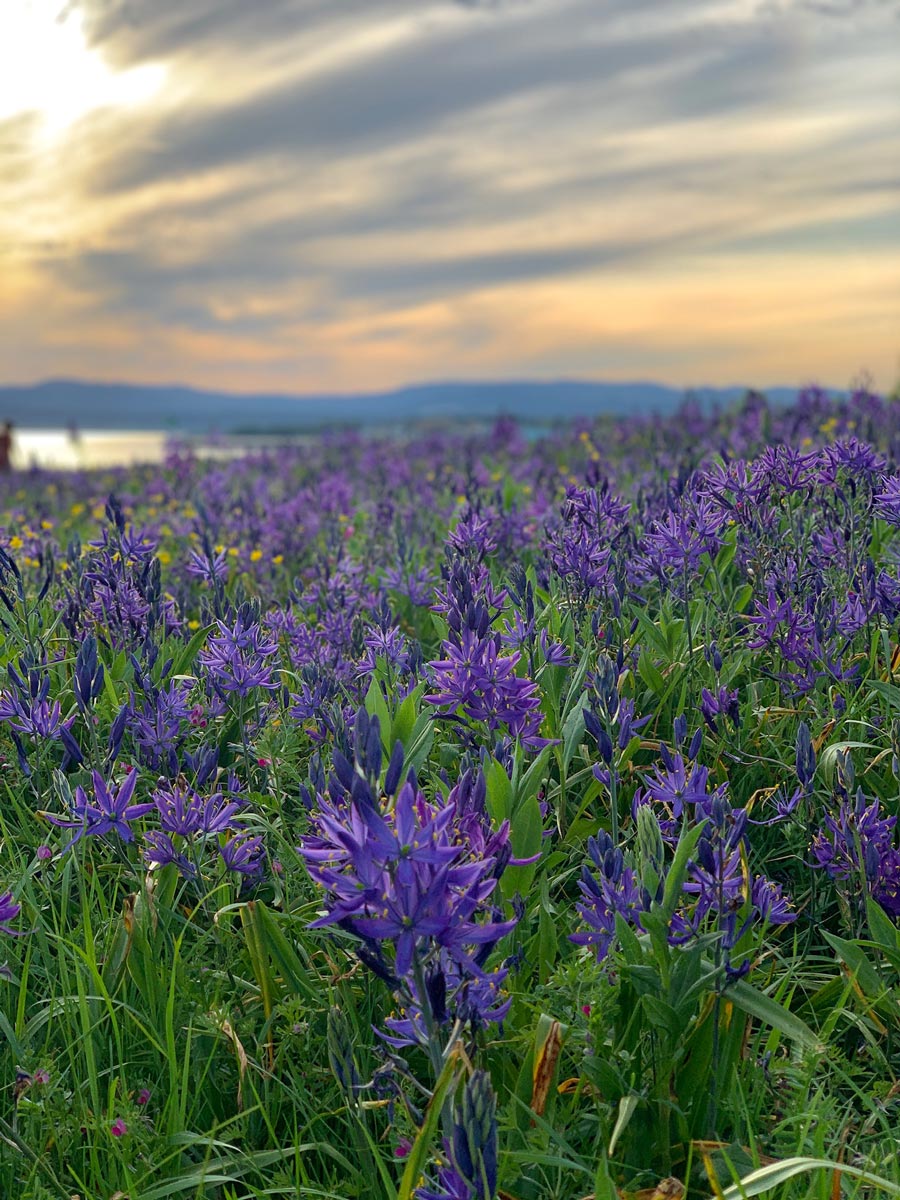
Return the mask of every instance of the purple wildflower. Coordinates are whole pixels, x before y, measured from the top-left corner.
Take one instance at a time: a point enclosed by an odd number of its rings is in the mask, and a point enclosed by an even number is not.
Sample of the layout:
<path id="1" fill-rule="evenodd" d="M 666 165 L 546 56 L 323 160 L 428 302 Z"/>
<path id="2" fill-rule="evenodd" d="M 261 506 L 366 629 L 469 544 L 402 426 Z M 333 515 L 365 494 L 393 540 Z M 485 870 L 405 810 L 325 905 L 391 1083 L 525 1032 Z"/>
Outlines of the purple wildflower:
<path id="1" fill-rule="evenodd" d="M 197 870 L 193 863 L 182 853 L 177 850 L 171 838 L 165 833 L 158 831 L 152 831 L 144 834 L 144 861 L 152 868 L 161 868 L 173 864 L 184 878 L 196 878 Z"/>
<path id="2" fill-rule="evenodd" d="M 668 807 L 676 820 L 682 816 L 685 805 L 695 805 L 709 798 L 708 783 L 709 772 L 707 767 L 694 763 L 689 771 L 681 754 L 672 756 L 666 752 L 663 767 L 655 767 L 653 776 L 645 777 L 648 796 L 653 800 Z"/>
<path id="3" fill-rule="evenodd" d="M 588 853 L 597 871 L 592 872 L 587 865 L 583 866 L 579 885 L 582 898 L 576 909 L 588 927 L 587 931 L 573 933 L 569 939 L 578 945 L 591 945 L 595 950 L 597 960 L 602 962 L 607 955 L 615 937 L 617 915 L 640 930 L 640 916 L 649 906 L 649 898 L 640 885 L 632 868 L 626 865 L 622 851 L 613 845 L 612 840 L 606 832 L 601 830 L 597 836 L 588 839 Z"/>
<path id="4" fill-rule="evenodd" d="M 72 811 L 75 821 L 46 814 L 51 823 L 63 828 L 77 830 L 65 849 L 69 848 L 83 837 L 116 833 L 123 841 L 130 842 L 134 840 L 134 833 L 130 827 L 130 823 L 154 809 L 154 803 L 130 804 L 138 778 L 138 771 L 130 771 L 115 794 L 97 770 L 91 772 L 95 799 L 91 802 L 81 785 L 76 788 Z"/>
<path id="5" fill-rule="evenodd" d="M 211 638 L 206 649 L 198 657 L 198 661 L 207 668 L 216 684 L 225 691 L 246 697 L 256 688 L 273 690 L 279 686 L 274 676 L 274 664 L 270 661 L 277 652 L 277 641 L 265 638 L 258 622 L 249 620 L 240 613 L 231 627 L 217 620 L 219 635 Z"/>
<path id="6" fill-rule="evenodd" d="M 216 553 L 211 550 L 202 552 L 191 550 L 186 569 L 188 573 L 211 585 L 226 583 L 228 573 L 227 566 L 227 560 L 224 550 Z"/>
<path id="7" fill-rule="evenodd" d="M 13 936 L 19 936 L 19 934 L 10 927 L 10 923 L 18 916 L 21 910 L 21 906 L 14 901 L 12 892 L 7 892 L 0 895 L 0 931 Z"/>
<path id="8" fill-rule="evenodd" d="M 890 476 L 883 481 L 884 485 L 882 489 L 875 497 L 875 514 L 892 525 L 900 525 L 900 476 Z"/>
<path id="9" fill-rule="evenodd" d="M 262 836 L 251 836 L 248 832 L 234 836 L 219 848 L 219 853 L 226 868 L 230 872 L 246 876 L 256 875 L 261 872 L 265 857 L 265 850 Z"/>
<path id="10" fill-rule="evenodd" d="M 520 658 L 520 654 L 502 655 L 500 636 L 481 636 L 466 627 L 458 638 L 442 643 L 447 658 L 429 663 L 438 690 L 424 698 L 450 715 L 461 710 L 471 720 L 484 722 L 491 731 L 505 727 L 513 737 L 519 737 L 525 745 L 538 748 L 547 742 L 538 735 L 542 721 L 540 691 L 533 681 L 516 675 L 515 670 Z"/>

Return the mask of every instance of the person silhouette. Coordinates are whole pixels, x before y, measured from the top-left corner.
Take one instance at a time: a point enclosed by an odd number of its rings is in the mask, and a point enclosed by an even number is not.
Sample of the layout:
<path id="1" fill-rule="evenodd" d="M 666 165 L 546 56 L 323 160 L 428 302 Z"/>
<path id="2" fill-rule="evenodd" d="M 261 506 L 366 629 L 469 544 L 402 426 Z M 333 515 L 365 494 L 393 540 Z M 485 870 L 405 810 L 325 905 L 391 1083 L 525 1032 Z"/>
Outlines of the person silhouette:
<path id="1" fill-rule="evenodd" d="M 7 420 L 0 431 L 0 472 L 9 472 L 11 469 L 11 456 L 13 441 L 13 426 L 11 421 Z"/>

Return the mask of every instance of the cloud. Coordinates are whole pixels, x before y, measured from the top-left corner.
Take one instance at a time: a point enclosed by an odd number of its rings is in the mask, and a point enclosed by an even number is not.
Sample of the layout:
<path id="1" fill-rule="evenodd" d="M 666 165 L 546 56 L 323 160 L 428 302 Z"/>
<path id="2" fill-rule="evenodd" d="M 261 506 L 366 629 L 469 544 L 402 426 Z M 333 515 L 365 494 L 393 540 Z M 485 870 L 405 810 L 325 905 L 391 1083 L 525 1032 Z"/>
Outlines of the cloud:
<path id="1" fill-rule="evenodd" d="M 213 53 L 217 49 L 234 54 L 237 48 L 249 49 L 262 47 L 294 31 L 300 22 L 321 23 L 333 7 L 327 0 L 317 3 L 307 0 L 264 0 L 251 4 L 238 0 L 192 0 L 188 6 L 179 0 L 87 0 L 71 6 L 84 14 L 86 28 L 91 44 L 101 48 L 119 66 L 135 65 L 148 60 L 190 57 L 197 53 Z M 346 6 L 358 16 L 365 6 L 359 0 L 345 0 Z M 372 10 L 378 12 L 382 5 L 373 0 Z"/>
<path id="2" fill-rule="evenodd" d="M 120 71 L 154 62 L 165 65 L 167 86 L 150 104 L 91 112 L 50 149 L 37 143 L 31 116 L 0 124 L 0 264 L 16 266 L 17 292 L 0 282 L 0 313 L 18 313 L 17 330 L 52 290 L 54 319 L 68 325 L 26 333 L 20 356 L 55 371 L 96 359 L 100 373 L 113 360 L 203 384 L 230 364 L 269 387 L 298 369 L 322 383 L 387 385 L 446 371 L 517 374 L 523 328 L 536 370 L 559 373 L 670 364 L 764 360 L 710 316 L 704 332 L 699 302 L 666 310 L 660 299 L 699 294 L 692 282 L 729 267 L 736 286 L 759 298 L 783 284 L 781 264 L 802 263 L 822 283 L 868 254 L 888 268 L 900 263 L 898 230 L 900 102 L 894 82 L 900 67 L 893 8 L 876 0 L 480 0 L 339 0 L 73 0 L 92 48 Z M 576 305 L 614 303 L 655 316 L 614 330 L 620 349 Z M 897 343 L 884 319 L 866 342 L 875 372 L 893 367 Z M 808 309 L 777 343 L 806 353 L 824 310 Z M 549 321 L 552 337 L 536 336 L 534 315 L 552 294 L 570 324 Z M 848 326 L 858 330 L 856 293 L 845 300 Z M 699 352 L 707 332 L 717 345 Z M 790 361 L 787 348 L 767 361 Z"/>

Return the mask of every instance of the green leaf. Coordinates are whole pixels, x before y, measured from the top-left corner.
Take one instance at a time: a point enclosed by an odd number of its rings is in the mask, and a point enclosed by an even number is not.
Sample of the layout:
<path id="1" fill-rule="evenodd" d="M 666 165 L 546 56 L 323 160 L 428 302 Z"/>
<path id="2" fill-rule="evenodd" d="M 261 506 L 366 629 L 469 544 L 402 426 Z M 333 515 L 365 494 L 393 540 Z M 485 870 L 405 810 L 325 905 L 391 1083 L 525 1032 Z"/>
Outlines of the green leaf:
<path id="1" fill-rule="evenodd" d="M 661 907 L 667 921 L 671 920 L 681 899 L 691 857 L 699 841 L 707 821 L 703 821 L 681 834 L 676 849 L 672 864 L 667 875 Z"/>
<path id="2" fill-rule="evenodd" d="M 646 651 L 640 654 L 638 665 L 638 672 L 645 684 L 657 695 L 662 695 L 665 691 L 666 686 L 664 678 Z"/>
<path id="3" fill-rule="evenodd" d="M 103 690 L 109 701 L 113 711 L 117 711 L 120 706 L 120 702 L 112 676 L 111 669 L 104 669 Z"/>
<path id="4" fill-rule="evenodd" d="M 405 757 L 404 765 L 406 773 L 412 768 L 418 773 L 430 754 L 435 734 L 435 725 L 429 713 L 423 712 L 417 718 L 410 737 L 409 744 L 404 743 Z"/>
<path id="5" fill-rule="evenodd" d="M 593 1189 L 596 1200 L 618 1200 L 619 1193 L 609 1169 L 607 1157 L 604 1153 L 601 1157 L 596 1170 Z"/>
<path id="6" fill-rule="evenodd" d="M 669 971 L 669 963 L 672 956 L 672 949 L 669 945 L 668 940 L 670 919 L 658 908 L 643 915 L 642 920 L 642 925 L 649 939 L 657 964 L 662 972 L 667 976 Z"/>
<path id="7" fill-rule="evenodd" d="M 591 647 L 588 647 L 583 654 L 576 669 L 573 673 L 564 704 L 564 710 L 567 715 L 574 709 L 580 712 L 583 704 L 583 684 L 590 665 L 592 653 Z"/>
<path id="8" fill-rule="evenodd" d="M 280 998 L 281 990 L 266 951 L 265 938 L 259 912 L 261 902 L 252 900 L 246 902 L 239 910 L 246 943 L 254 975 L 259 986 L 265 1018 L 269 1021 L 275 1002 Z"/>
<path id="9" fill-rule="evenodd" d="M 640 1097 L 632 1094 L 621 1098 L 618 1107 L 617 1119 L 611 1135 L 607 1153 L 609 1157 L 613 1157 L 616 1145 L 620 1137 L 625 1130 L 638 1106 Z"/>
<path id="10" fill-rule="evenodd" d="M 243 1152 L 235 1147 L 233 1156 L 217 1158 L 179 1174 L 179 1178 L 140 1191 L 141 1200 L 166 1200 L 170 1197 L 190 1193 L 201 1196 L 208 1187 L 235 1182 L 243 1175 L 250 1171 L 267 1170 L 281 1163 L 290 1162 L 296 1155 L 313 1152 L 322 1153 L 335 1160 L 350 1177 L 355 1170 L 349 1160 L 337 1150 L 325 1143 L 302 1143 L 273 1150 L 250 1153 Z"/>
<path id="11" fill-rule="evenodd" d="M 667 649 L 666 640 L 659 627 L 647 614 L 642 607 L 638 607 L 633 611 L 641 631 L 641 640 L 650 643 L 661 653 L 666 653 Z"/>
<path id="12" fill-rule="evenodd" d="M 562 761 L 563 769 L 567 771 L 577 747 L 584 738 L 585 729 L 582 706 L 578 705 L 571 710 L 565 720 L 562 731 Z"/>
<path id="13" fill-rule="evenodd" d="M 260 900 L 255 902 L 255 916 L 259 949 L 268 954 L 279 971 L 284 984 L 295 994 L 305 996 L 314 1001 L 320 999 L 320 991 L 308 967 L 304 965 L 283 931 L 278 917 Z"/>
<path id="14" fill-rule="evenodd" d="M 865 1182 L 869 1186 L 880 1189 L 895 1197 L 900 1197 L 900 1185 L 861 1169 L 831 1160 L 807 1157 L 795 1157 L 760 1168 L 743 1177 L 740 1181 L 722 1192 L 721 1200 L 740 1200 L 762 1194 L 785 1183 L 799 1175 L 821 1170 L 827 1170 L 847 1175 Z"/>
<path id="15" fill-rule="evenodd" d="M 547 765 L 550 747 L 544 747 L 530 765 L 526 771 L 517 782 L 514 788 L 514 811 L 526 800 L 536 795 L 547 773 Z"/>
<path id="16" fill-rule="evenodd" d="M 676 1010 L 664 1001 L 650 994 L 646 994 L 641 997 L 641 1005 L 652 1027 L 662 1031 L 672 1039 L 677 1039 L 684 1029 L 684 1025 Z"/>
<path id="17" fill-rule="evenodd" d="M 831 743 L 823 749 L 819 757 L 819 765 L 824 774 L 826 781 L 830 783 L 834 774 L 836 758 L 839 752 L 851 749 L 866 749 L 870 750 L 877 749 L 872 743 L 847 740 Z"/>
<path id="18" fill-rule="evenodd" d="M 420 1183 L 424 1168 L 435 1139 L 444 1104 L 457 1082 L 457 1060 L 451 1056 L 445 1064 L 436 1085 L 427 1109 L 423 1123 L 407 1158 L 398 1195 L 398 1200 L 411 1200 Z"/>
<path id="19" fill-rule="evenodd" d="M 734 595 L 732 605 L 734 612 L 739 614 L 744 612 L 753 596 L 753 588 L 750 583 L 746 583 L 737 589 Z"/>
<path id="20" fill-rule="evenodd" d="M 892 707 L 900 708 L 900 687 L 882 680 L 871 680 L 868 685 L 875 691 L 884 697 Z"/>
<path id="21" fill-rule="evenodd" d="M 492 819 L 496 825 L 500 825 L 503 821 L 512 818 L 513 790 L 511 782 L 504 767 L 494 759 L 490 764 L 485 774 L 486 786 L 486 803 Z"/>
<path id="22" fill-rule="evenodd" d="M 16 1058 L 20 1062 L 26 1062 L 29 1056 L 19 1041 L 11 1024 L 3 1011 L 0 1009 L 0 1031 L 6 1038 Z"/>
<path id="23" fill-rule="evenodd" d="M 551 907 L 549 895 L 549 882 L 545 874 L 541 881 L 541 900 L 539 914 L 538 937 L 538 970 L 541 983 L 546 983 L 555 967 L 558 954 L 558 937 L 555 914 Z"/>
<path id="24" fill-rule="evenodd" d="M 719 574 L 723 574 L 730 566 L 734 559 L 737 546 L 736 539 L 732 534 L 726 542 L 721 547 L 714 560 L 716 569 Z"/>
<path id="25" fill-rule="evenodd" d="M 854 975 L 861 990 L 868 999 L 874 999 L 884 993 L 886 988 L 875 967 L 858 944 L 822 930 L 822 935 L 835 951 L 840 959 Z"/>
<path id="26" fill-rule="evenodd" d="M 529 858 L 540 852 L 543 840 L 543 819 L 539 802 L 535 796 L 530 796 L 520 805 L 511 818 L 510 827 L 510 842 L 514 858 Z M 507 867 L 501 878 L 500 888 L 505 898 L 511 898 L 517 891 L 526 896 L 538 865 L 536 862 L 528 865 Z"/>
<path id="27" fill-rule="evenodd" d="M 183 646 L 174 659 L 170 674 L 172 676 L 180 676 L 186 674 L 193 674 L 193 668 L 198 654 L 210 633 L 216 626 L 208 625 L 197 629 L 187 644 Z"/>
<path id="28" fill-rule="evenodd" d="M 365 699 L 365 708 L 370 716 L 378 716 L 382 740 L 391 728 L 391 717 L 380 684 L 377 679 L 373 677 L 370 683 Z"/>
<path id="29" fill-rule="evenodd" d="M 867 919 L 872 941 L 887 950 L 900 950 L 900 931 L 892 922 L 878 902 L 870 896 L 867 899 Z"/>
<path id="30" fill-rule="evenodd" d="M 745 980 L 739 980 L 729 986 L 724 997 L 733 1003 L 737 1008 L 781 1033 L 786 1037 L 818 1055 L 824 1054 L 826 1048 L 811 1028 L 798 1017 L 776 1001 L 763 993 Z"/>
<path id="31" fill-rule="evenodd" d="M 416 708 L 416 703 L 413 693 L 405 697 L 398 710 L 390 727 L 389 736 L 390 745 L 385 747 L 389 754 L 395 743 L 400 740 L 406 750 L 409 743 L 417 717 Z M 385 737 L 388 732 L 385 729 Z"/>
<path id="32" fill-rule="evenodd" d="M 617 914 L 615 919 L 616 937 L 621 947 L 624 959 L 631 967 L 643 964 L 645 957 L 641 942 L 633 928 L 624 918 L 621 914 Z"/>

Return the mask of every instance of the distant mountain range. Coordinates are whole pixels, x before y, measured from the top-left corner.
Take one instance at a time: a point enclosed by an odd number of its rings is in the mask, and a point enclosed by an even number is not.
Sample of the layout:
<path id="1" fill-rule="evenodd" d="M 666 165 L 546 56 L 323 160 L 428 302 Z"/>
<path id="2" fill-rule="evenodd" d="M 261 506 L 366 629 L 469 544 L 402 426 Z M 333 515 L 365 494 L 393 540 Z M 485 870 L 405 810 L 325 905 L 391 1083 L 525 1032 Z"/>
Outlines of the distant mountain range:
<path id="1" fill-rule="evenodd" d="M 528 424 L 550 425 L 572 417 L 604 414 L 623 415 L 644 412 L 671 413 L 684 400 L 685 390 L 644 382 L 529 381 L 431 383 L 371 394 L 294 395 L 221 393 L 184 387 L 97 383 L 69 380 L 53 380 L 34 385 L 0 387 L 0 418 L 27 428 L 62 428 L 74 423 L 81 430 L 160 430 L 186 434 L 304 432 L 335 425 L 377 427 L 404 427 L 424 421 L 444 425 L 487 420 L 505 412 Z M 691 389 L 702 405 L 727 404 L 744 395 L 744 387 Z M 765 393 L 774 404 L 786 403 L 795 396 L 795 388 L 773 388 Z"/>

